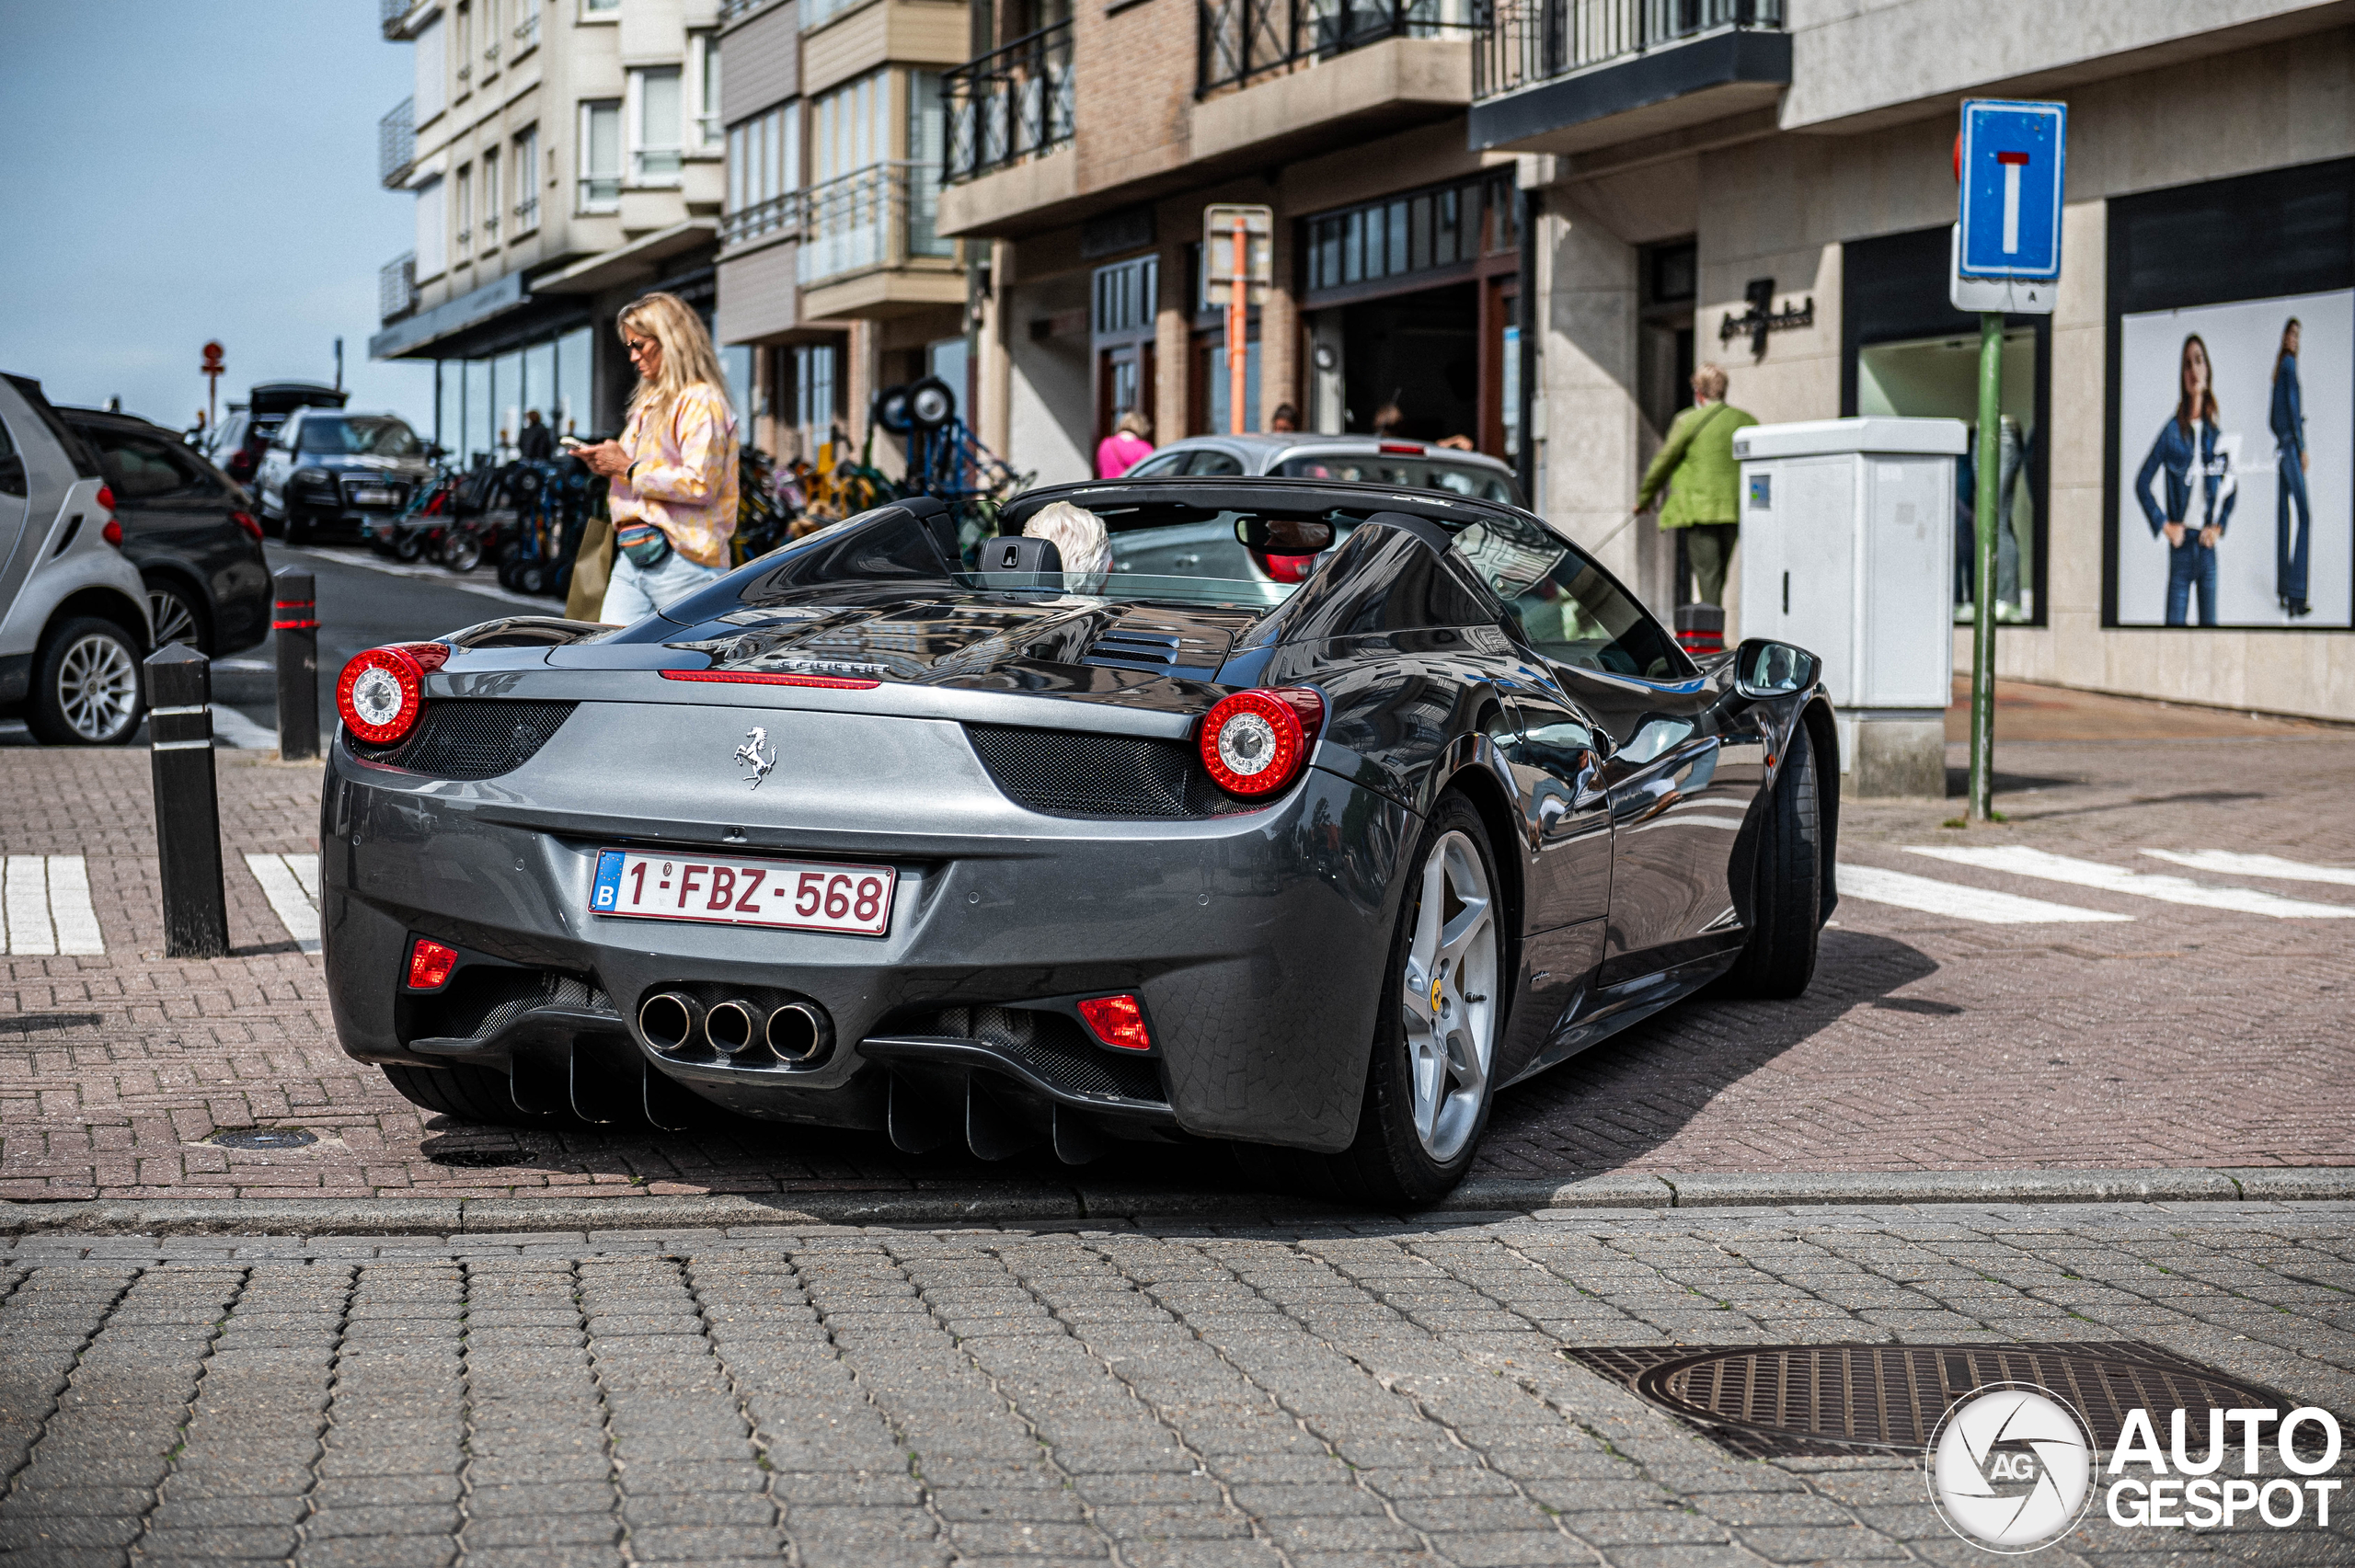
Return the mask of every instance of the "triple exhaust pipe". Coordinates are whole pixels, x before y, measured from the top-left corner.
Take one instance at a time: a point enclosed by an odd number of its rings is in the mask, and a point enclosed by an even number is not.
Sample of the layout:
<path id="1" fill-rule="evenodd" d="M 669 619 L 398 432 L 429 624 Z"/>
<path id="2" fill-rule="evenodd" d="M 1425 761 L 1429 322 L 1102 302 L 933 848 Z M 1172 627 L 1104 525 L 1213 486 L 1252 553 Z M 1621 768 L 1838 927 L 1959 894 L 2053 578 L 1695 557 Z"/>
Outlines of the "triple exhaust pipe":
<path id="1" fill-rule="evenodd" d="M 638 1021 L 643 1036 L 657 1051 L 671 1057 L 705 1046 L 731 1061 L 756 1064 L 763 1055 L 789 1067 L 811 1067 L 823 1060 L 832 1049 L 832 1028 L 825 1013 L 810 1001 L 792 1001 L 764 1010 L 760 1003 L 729 998 L 709 1005 L 683 991 L 663 991 L 650 997 L 642 1004 Z"/>

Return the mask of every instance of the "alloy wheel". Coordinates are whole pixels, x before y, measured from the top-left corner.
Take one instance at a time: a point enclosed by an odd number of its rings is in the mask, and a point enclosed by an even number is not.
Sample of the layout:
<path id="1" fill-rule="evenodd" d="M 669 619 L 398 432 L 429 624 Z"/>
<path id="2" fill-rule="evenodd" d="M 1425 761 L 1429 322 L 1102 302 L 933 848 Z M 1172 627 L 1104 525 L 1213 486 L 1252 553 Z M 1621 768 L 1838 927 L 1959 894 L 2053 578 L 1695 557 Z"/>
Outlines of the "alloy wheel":
<path id="1" fill-rule="evenodd" d="M 154 645 L 159 648 L 177 643 L 202 652 L 195 612 L 180 593 L 167 588 L 150 587 L 147 595 L 154 632 Z"/>
<path id="2" fill-rule="evenodd" d="M 59 706 L 75 733 L 90 742 L 102 742 L 122 731 L 137 710 L 137 668 L 124 644 L 113 637 L 93 632 L 78 638 L 67 647 L 57 671 Z"/>
<path id="3" fill-rule="evenodd" d="M 1406 962 L 1402 1002 L 1416 1130 L 1426 1153 L 1443 1165 L 1461 1153 L 1478 1124 L 1486 1100 L 1494 1045 L 1499 949 L 1489 878 L 1477 848 L 1463 831 L 1449 831 L 1435 843 L 1421 871 L 1419 905 Z"/>

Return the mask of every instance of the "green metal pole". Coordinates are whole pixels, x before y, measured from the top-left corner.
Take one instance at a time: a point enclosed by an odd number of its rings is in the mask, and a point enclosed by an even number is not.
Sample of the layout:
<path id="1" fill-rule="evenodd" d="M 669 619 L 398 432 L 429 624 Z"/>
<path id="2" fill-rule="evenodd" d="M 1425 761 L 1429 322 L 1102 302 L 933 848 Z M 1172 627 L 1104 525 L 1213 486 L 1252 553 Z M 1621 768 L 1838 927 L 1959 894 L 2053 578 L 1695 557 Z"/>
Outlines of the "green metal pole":
<path id="1" fill-rule="evenodd" d="M 2000 475 L 1999 429 L 2004 315 L 1984 311 L 1981 315 L 1978 430 L 1976 446 L 1974 638 L 1972 660 L 1968 819 L 1974 823 L 1993 821 L 1992 790 L 1998 491 Z"/>

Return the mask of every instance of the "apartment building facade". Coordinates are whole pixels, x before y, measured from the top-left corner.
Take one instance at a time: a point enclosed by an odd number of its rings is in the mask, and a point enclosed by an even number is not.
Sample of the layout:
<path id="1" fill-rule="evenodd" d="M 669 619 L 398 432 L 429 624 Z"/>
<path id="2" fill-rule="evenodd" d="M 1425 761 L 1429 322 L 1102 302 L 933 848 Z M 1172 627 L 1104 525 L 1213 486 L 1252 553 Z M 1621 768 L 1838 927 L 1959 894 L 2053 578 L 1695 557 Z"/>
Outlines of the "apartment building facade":
<path id="1" fill-rule="evenodd" d="M 1225 426 L 1221 317 L 1201 308 L 1198 252 L 1206 203 L 1256 200 L 1276 210 L 1275 289 L 1253 319 L 1246 425 L 1291 402 L 1308 429 L 1365 429 L 1381 402 L 1397 401 L 1412 435 L 1462 435 L 1519 466 L 1535 502 L 1663 610 L 1683 596 L 1675 537 L 1631 515 L 1640 475 L 1701 360 L 1725 365 L 1736 404 L 1769 422 L 1875 413 L 1972 416 L 1977 326 L 1946 300 L 1956 107 L 1969 97 L 2057 97 L 2071 105 L 2064 278 L 2057 314 L 2010 320 L 2004 402 L 2014 456 L 2002 474 L 2016 546 L 2002 588 L 2001 670 L 2012 676 L 2223 705 L 2355 720 L 2355 478 L 2349 478 L 2349 303 L 2355 289 L 2355 33 L 2342 6 L 2303 0 L 2089 0 L 2062 7 L 2004 0 L 1499 0 L 1476 13 L 1435 0 L 1127 0 L 1060 11 L 1053 0 L 976 7 L 974 58 L 948 75 L 948 169 L 939 226 L 975 255 L 980 432 L 1043 478 L 1075 478 L 1121 406 L 1146 407 L 1160 437 Z M 2163 436 L 2190 337 L 2210 358 L 2236 511 L 2217 553 L 2215 625 L 2168 625 L 2169 549 L 2144 506 L 2167 506 Z M 2272 425 L 2287 322 L 2303 322 L 2303 455 L 2289 465 Z"/>
<path id="2" fill-rule="evenodd" d="M 437 362 L 437 439 L 463 462 L 509 452 L 529 407 L 560 431 L 609 432 L 618 428 L 633 377 L 613 328 L 618 308 L 649 288 L 674 291 L 710 316 L 717 302 L 716 257 L 725 180 L 718 0 L 381 0 L 385 38 L 413 49 L 417 90 L 380 122 L 380 175 L 385 186 L 414 195 L 417 224 L 415 249 L 384 268 L 373 357 Z M 730 379 L 746 382 L 750 355 L 737 355 Z"/>
<path id="3" fill-rule="evenodd" d="M 964 0 L 729 0 L 720 9 L 720 45 L 729 64 L 721 96 L 728 177 L 719 233 L 718 338 L 750 360 L 749 433 L 763 448 L 786 456 L 809 454 L 836 429 L 859 441 L 875 390 L 936 372 L 964 391 L 967 286 L 955 245 L 936 227 L 944 131 L 939 71 L 964 59 L 969 28 Z"/>

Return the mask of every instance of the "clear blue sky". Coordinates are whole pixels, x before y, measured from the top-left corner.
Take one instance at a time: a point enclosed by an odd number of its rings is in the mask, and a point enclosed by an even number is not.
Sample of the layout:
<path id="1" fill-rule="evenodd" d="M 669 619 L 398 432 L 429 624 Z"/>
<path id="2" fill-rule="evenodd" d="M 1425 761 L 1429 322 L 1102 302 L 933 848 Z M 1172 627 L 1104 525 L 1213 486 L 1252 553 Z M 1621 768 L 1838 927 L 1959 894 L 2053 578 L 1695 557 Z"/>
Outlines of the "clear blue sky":
<path id="1" fill-rule="evenodd" d="M 385 191 L 377 182 L 376 120 L 413 89 L 411 46 L 383 41 L 376 0 L 0 0 L 0 109 L 6 126 L 0 191 L 0 369 L 38 378 L 53 402 L 98 405 L 119 394 L 125 410 L 183 429 L 205 400 L 200 349 L 209 337 L 226 346 L 223 405 L 258 380 L 333 378 L 333 339 L 341 335 L 353 407 L 389 408 L 431 429 L 431 367 L 368 361 L 365 342 L 377 326 L 377 269 L 413 245 L 412 197 Z"/>

